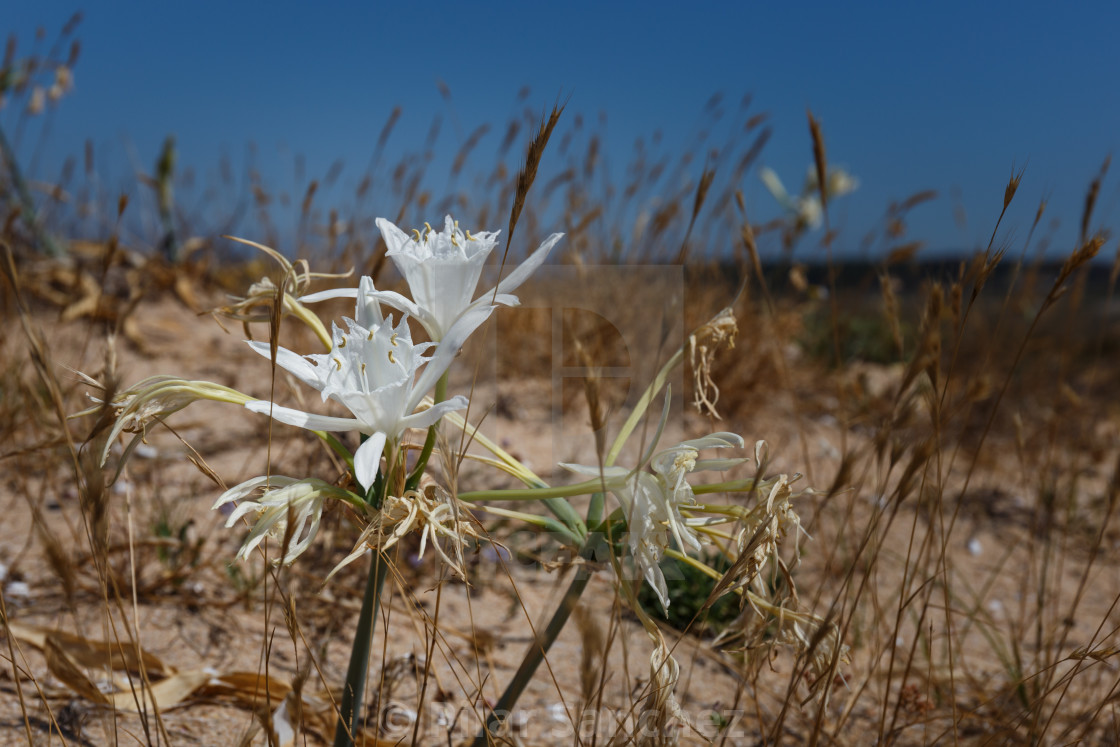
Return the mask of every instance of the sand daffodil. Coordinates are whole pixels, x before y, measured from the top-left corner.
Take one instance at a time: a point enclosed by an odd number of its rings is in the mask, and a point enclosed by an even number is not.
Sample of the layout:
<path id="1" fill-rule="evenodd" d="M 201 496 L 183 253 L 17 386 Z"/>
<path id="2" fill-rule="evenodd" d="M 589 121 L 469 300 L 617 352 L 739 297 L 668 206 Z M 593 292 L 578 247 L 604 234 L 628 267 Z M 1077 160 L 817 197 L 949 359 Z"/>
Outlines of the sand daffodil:
<path id="1" fill-rule="evenodd" d="M 238 553 L 238 557 L 245 558 L 267 537 L 288 543 L 283 557 L 276 561 L 288 565 L 306 550 L 316 535 L 319 528 L 324 500 L 332 497 L 350 501 L 356 498 L 353 494 L 315 478 L 301 479 L 275 475 L 250 479 L 228 490 L 219 497 L 211 509 L 215 509 L 232 502 L 240 502 L 227 519 L 226 526 L 231 527 L 244 516 L 254 516 L 255 520 L 251 531 Z M 257 499 L 250 498 L 259 491 L 264 493 Z"/>
<path id="2" fill-rule="evenodd" d="M 388 246 L 387 254 L 407 281 L 412 295 L 411 301 L 400 294 L 389 291 L 380 291 L 373 294 L 379 300 L 418 319 L 434 341 L 441 341 L 453 324 L 471 309 L 494 303 L 511 306 L 518 305 L 518 298 L 509 294 L 522 284 L 546 259 L 549 252 L 564 234 L 556 233 L 548 237 L 537 250 L 500 282 L 497 287 L 472 300 L 484 265 L 501 232 L 481 232 L 476 234 L 461 230 L 451 216 L 446 216 L 443 231 L 436 231 L 426 224 L 424 231 L 414 230 L 411 236 L 386 219 L 378 218 L 376 222 Z"/>
<path id="3" fill-rule="evenodd" d="M 823 219 L 823 211 L 820 199 L 816 168 L 811 166 L 801 195 L 797 197 L 789 195 L 777 174 L 769 167 L 760 168 L 759 176 L 768 190 L 774 197 L 795 219 L 799 225 L 815 230 L 820 227 Z M 839 197 L 852 192 L 858 188 L 860 181 L 843 169 L 837 168 L 829 171 L 826 180 L 826 192 L 829 198 Z"/>
<path id="4" fill-rule="evenodd" d="M 691 487 L 685 478 L 688 473 L 706 470 L 724 470 L 741 463 L 744 459 L 724 459 L 698 460 L 699 449 L 743 447 L 743 439 L 735 433 L 720 432 L 706 437 L 687 441 L 654 454 L 649 461 L 652 472 L 642 469 L 630 470 L 617 466 L 604 467 L 569 464 L 560 465 L 574 473 L 604 480 L 604 488 L 616 496 L 627 517 L 628 543 L 635 566 L 654 590 L 666 611 L 669 605 L 668 590 L 660 564 L 671 535 L 681 551 L 690 548 L 698 552 L 701 548 L 699 536 L 682 515 L 681 508 L 695 505 L 695 498 Z"/>
<path id="5" fill-rule="evenodd" d="M 368 328 L 351 319 L 346 319 L 346 330 L 333 325 L 332 348 L 328 354 L 302 356 L 280 347 L 275 362 L 302 382 L 320 392 L 323 400 L 332 399 L 346 407 L 354 417 L 337 417 L 308 413 L 261 400 L 250 401 L 244 406 L 252 411 L 270 415 L 280 422 L 312 430 L 333 431 L 358 431 L 368 436 L 354 455 L 355 479 L 367 491 L 374 482 L 386 444 L 395 445 L 407 429 L 429 427 L 449 411 L 466 408 L 468 400 L 460 395 L 417 412 L 417 407 L 447 369 L 467 336 L 491 313 L 493 307 L 476 307 L 463 316 L 448 332 L 442 344 L 413 344 L 406 316 L 394 327 L 391 318 Z M 271 357 L 268 343 L 250 342 L 254 350 L 266 358 Z M 436 352 L 428 359 L 423 354 L 433 346 Z"/>

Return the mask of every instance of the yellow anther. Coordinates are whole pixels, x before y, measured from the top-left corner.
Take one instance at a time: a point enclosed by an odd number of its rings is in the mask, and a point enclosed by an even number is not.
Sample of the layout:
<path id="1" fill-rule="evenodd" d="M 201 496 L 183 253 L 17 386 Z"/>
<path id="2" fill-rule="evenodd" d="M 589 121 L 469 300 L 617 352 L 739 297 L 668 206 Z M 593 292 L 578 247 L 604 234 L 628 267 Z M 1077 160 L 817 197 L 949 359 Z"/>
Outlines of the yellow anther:
<path id="1" fill-rule="evenodd" d="M 413 229 L 413 233 L 416 235 L 412 239 L 418 243 L 420 243 L 421 239 L 421 235 L 418 229 Z"/>
<path id="2" fill-rule="evenodd" d="M 473 241 L 477 240 L 475 236 L 474 238 L 470 233 L 468 229 L 465 233 L 465 235 L 468 241 Z"/>
<path id="3" fill-rule="evenodd" d="M 433 230 L 429 223 L 425 222 L 424 224 L 426 228 L 426 231 L 424 235 L 426 239 L 430 234 Z"/>
<path id="4" fill-rule="evenodd" d="M 367 341 L 372 341 L 374 337 L 374 332 L 372 329 L 367 336 Z"/>
<path id="5" fill-rule="evenodd" d="M 338 345 L 339 349 L 341 349 L 345 348 L 347 343 L 347 339 L 346 338 L 342 338 Z"/>
<path id="6" fill-rule="evenodd" d="M 388 355 L 390 363 L 394 364 L 394 365 L 398 363 L 394 357 L 393 352 L 392 350 L 388 351 Z"/>
<path id="7" fill-rule="evenodd" d="M 456 237 L 454 233 L 452 233 L 450 237 L 451 242 L 454 246 L 458 247 L 459 245 L 456 239 Z"/>
<path id="8" fill-rule="evenodd" d="M 360 369 L 362 376 L 364 376 L 366 371 L 366 364 L 362 361 L 360 368 Z"/>
<path id="9" fill-rule="evenodd" d="M 454 230 L 457 231 L 459 230 L 459 221 L 457 220 L 455 220 L 453 224 L 454 226 Z"/>
<path id="10" fill-rule="evenodd" d="M 398 334 L 394 332 L 391 336 L 390 340 L 390 344 L 394 346 L 398 346 L 397 339 L 398 338 Z"/>
<path id="11" fill-rule="evenodd" d="M 342 363 L 341 359 L 337 358 L 334 358 L 336 359 L 333 359 L 336 364 L 338 370 L 341 371 L 342 369 Z"/>

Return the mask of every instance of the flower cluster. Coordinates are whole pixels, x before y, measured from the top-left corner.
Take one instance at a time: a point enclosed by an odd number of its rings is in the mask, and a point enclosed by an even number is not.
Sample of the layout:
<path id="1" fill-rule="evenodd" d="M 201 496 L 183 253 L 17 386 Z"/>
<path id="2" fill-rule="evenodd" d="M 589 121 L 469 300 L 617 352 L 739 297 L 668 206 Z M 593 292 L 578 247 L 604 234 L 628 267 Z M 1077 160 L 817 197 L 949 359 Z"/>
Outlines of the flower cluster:
<path id="1" fill-rule="evenodd" d="M 408 234 L 384 219 L 377 220 L 392 260 L 408 285 L 409 295 L 376 288 L 372 277 L 362 277 L 352 286 L 307 293 L 312 280 L 343 277 L 323 275 L 253 242 L 282 266 L 281 282 L 260 281 L 221 313 L 246 325 L 287 315 L 307 325 L 322 344 L 320 352 L 300 352 L 269 342 L 246 340 L 250 349 L 317 393 L 323 406 L 292 407 L 207 382 L 158 375 L 109 397 L 90 410 L 115 416 L 102 458 L 123 431 L 137 433 L 124 455 L 143 439 L 150 425 L 202 398 L 230 403 L 314 434 L 344 460 L 350 472 L 329 481 L 318 477 L 258 476 L 225 491 L 212 506 L 227 512 L 227 528 L 249 519 L 252 526 L 237 555 L 244 559 L 271 542 L 280 548 L 276 563 L 292 563 L 315 541 L 327 501 L 341 501 L 358 530 L 353 550 L 336 565 L 331 575 L 371 551 L 376 552 L 363 603 L 364 625 L 373 625 L 365 606 L 376 605 L 388 551 L 408 535 L 419 535 L 421 557 L 430 546 L 448 568 L 466 578 L 465 549 L 485 536 L 469 507 L 539 526 L 569 540 L 581 558 L 592 558 L 606 546 L 614 568 L 632 571 L 637 584 L 648 583 L 666 616 L 672 599 L 661 564 L 669 556 L 717 579 L 704 609 L 722 594 L 738 593 L 744 611 L 716 642 L 739 642 L 749 651 L 784 644 L 798 649 L 813 692 L 823 692 L 847 654 L 836 625 L 801 611 L 781 542 L 793 533 L 795 565 L 802 524 L 791 504 L 793 476 L 764 479 L 765 445 L 761 440 L 755 448 L 756 479 L 692 484 L 695 473 L 730 470 L 747 459 L 701 457 L 702 451 L 743 448 L 743 437 L 722 431 L 657 450 L 672 402 L 666 381 L 670 369 L 689 359 L 698 376 L 696 406 L 714 416 L 719 393 L 710 373 L 715 350 L 732 346 L 738 328 L 729 309 L 695 331 L 655 377 L 597 465 L 561 464 L 586 480 L 552 488 L 466 421 L 467 395 L 448 396 L 448 373 L 464 343 L 500 307 L 519 304 L 514 292 L 544 261 L 562 234 L 553 234 L 494 287 L 478 296 L 477 286 L 499 233 L 465 231 L 448 215 L 440 232 L 427 225 Z M 640 716 L 656 726 L 657 743 L 674 743 L 687 720 L 674 693 L 680 670 L 651 617 L 637 600 L 634 587 L 619 580 L 619 588 L 655 641 L 650 663 L 651 691 Z M 519 478 L 526 488 L 461 493 L 438 485 L 426 471 L 434 452 L 449 465 L 456 458 L 436 427 L 445 417 L 479 448 L 488 449 L 496 459 L 464 454 Z M 632 468 L 614 463 L 652 401 L 664 388 L 665 404 L 653 439 Z M 352 299 L 354 314 L 325 324 L 312 307 L 329 299 Z M 746 493 L 755 496 L 754 506 L 697 502 L 697 494 Z M 732 562 L 723 574 L 706 564 L 702 550 L 711 543 Z M 789 205 L 805 225 L 815 225 L 812 193 Z M 838 171 L 830 175 L 829 195 L 854 190 L 854 180 Z M 541 501 L 556 518 L 509 508 L 510 501 Z M 585 520 L 566 499 L 593 494 Z M 771 171 L 762 175 L 779 199 L 789 199 Z M 409 452 L 409 432 L 427 429 L 422 446 Z M 604 518 L 603 494 L 612 495 L 618 505 Z M 550 641 L 542 641 L 525 659 L 542 656 Z M 413 339 L 412 321 L 422 327 L 428 341 Z M 351 665 L 365 654 L 356 646 Z M 547 629 L 556 636 L 562 624 Z"/>
<path id="2" fill-rule="evenodd" d="M 681 551 L 690 548 L 697 551 L 701 549 L 701 540 L 680 510 L 696 504 L 692 489 L 685 476 L 695 471 L 724 470 L 741 463 L 744 459 L 698 459 L 700 449 L 743 447 L 743 439 L 735 433 L 721 432 L 700 439 L 688 440 L 655 454 L 648 460 L 649 472 L 642 468 L 631 470 L 617 466 L 600 467 L 571 464 L 560 465 L 573 472 L 601 479 L 605 490 L 611 492 L 620 502 L 626 518 L 629 548 L 636 567 L 654 590 L 666 611 L 670 603 L 667 586 L 660 564 L 671 537 Z"/>

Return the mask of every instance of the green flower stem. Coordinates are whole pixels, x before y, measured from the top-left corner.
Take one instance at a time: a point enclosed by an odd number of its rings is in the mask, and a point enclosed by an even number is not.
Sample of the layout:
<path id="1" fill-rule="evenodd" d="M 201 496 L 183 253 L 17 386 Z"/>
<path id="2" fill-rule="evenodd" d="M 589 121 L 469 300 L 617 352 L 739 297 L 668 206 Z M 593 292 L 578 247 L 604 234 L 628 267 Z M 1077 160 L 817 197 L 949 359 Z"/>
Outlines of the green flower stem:
<path id="1" fill-rule="evenodd" d="M 601 522 L 604 508 L 605 492 L 597 492 L 592 494 L 588 509 L 586 522 L 588 527 L 592 527 Z"/>
<path id="2" fill-rule="evenodd" d="M 438 422 L 430 426 L 420 454 L 413 472 L 408 476 L 405 487 L 406 491 L 416 489 L 425 470 L 436 441 Z M 433 405 L 444 401 L 446 397 L 448 378 L 448 373 L 446 372 L 438 379 L 433 396 Z"/>
<path id="3" fill-rule="evenodd" d="M 340 705 L 339 716 L 333 743 L 334 747 L 352 747 L 359 730 L 361 711 L 368 668 L 369 657 L 382 588 L 388 571 L 389 561 L 383 553 L 376 552 L 373 556 L 357 627 Z"/>
<path id="4" fill-rule="evenodd" d="M 760 483 L 753 479 L 744 479 L 694 486 L 693 493 L 698 495 L 725 492 L 749 492 L 763 486 L 765 483 Z"/>
<path id="5" fill-rule="evenodd" d="M 596 479 L 570 485 L 551 487 L 541 487 L 526 489 L 509 489 L 472 491 L 461 493 L 458 497 L 467 502 L 490 501 L 524 501 L 541 500 L 551 498 L 564 498 L 590 494 L 601 491 L 603 486 L 603 480 Z"/>
<path id="6" fill-rule="evenodd" d="M 604 460 L 604 465 L 613 465 L 617 459 L 623 447 L 641 420 L 653 399 L 658 394 L 665 384 L 670 372 L 683 360 L 684 349 L 683 345 L 665 364 L 659 371 L 638 401 L 613 442 Z"/>
<path id="7" fill-rule="evenodd" d="M 472 747 L 485 747 L 494 741 L 493 736 L 499 729 L 503 720 L 508 716 L 541 662 L 565 625 L 590 579 L 591 571 L 582 564 L 576 567 L 576 574 L 555 612 L 544 630 L 540 632 L 494 709 L 487 714 L 484 727 L 472 742 Z M 606 551 L 606 543 L 602 535 L 596 533 L 589 536 L 581 549 L 579 556 L 581 560 L 592 560 Z"/>
<path id="8" fill-rule="evenodd" d="M 477 509 L 493 515 L 509 518 L 533 525 L 550 532 L 563 535 L 571 545 L 576 546 L 580 545 L 580 537 L 574 533 L 571 529 L 561 522 L 548 517 L 500 508 L 496 506 L 478 506 Z"/>

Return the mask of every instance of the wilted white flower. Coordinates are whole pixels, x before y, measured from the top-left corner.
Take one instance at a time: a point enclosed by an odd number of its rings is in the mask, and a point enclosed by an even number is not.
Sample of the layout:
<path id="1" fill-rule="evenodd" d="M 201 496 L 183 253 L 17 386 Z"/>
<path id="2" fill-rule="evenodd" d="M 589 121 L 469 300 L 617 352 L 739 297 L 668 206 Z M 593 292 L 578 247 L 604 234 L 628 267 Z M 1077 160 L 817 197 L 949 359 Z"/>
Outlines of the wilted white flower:
<path id="1" fill-rule="evenodd" d="M 208 400 L 243 405 L 253 399 L 249 396 L 234 389 L 206 381 L 192 381 L 169 375 L 158 375 L 147 378 L 128 388 L 115 394 L 110 404 L 116 415 L 116 419 L 105 445 L 100 462 L 103 466 L 116 439 L 123 431 L 134 432 L 138 434 L 126 450 L 126 457 L 139 444 L 151 422 L 162 419 L 199 400 Z M 97 405 L 72 416 L 77 417 L 94 413 L 104 406 L 101 400 L 91 397 Z M 92 386 L 103 389 L 105 385 L 79 372 L 80 377 Z"/>
<path id="2" fill-rule="evenodd" d="M 235 297 L 233 303 L 214 311 L 242 322 L 248 335 L 248 323 L 253 322 L 268 322 L 276 304 L 276 298 L 280 295 L 280 311 L 282 316 L 292 315 L 310 327 L 324 344 L 329 346 L 331 341 L 330 335 L 318 317 L 303 305 L 319 294 L 303 295 L 310 284 L 317 279 L 333 279 L 347 277 L 350 273 L 340 274 L 311 272 L 308 261 L 301 259 L 293 263 L 274 249 L 250 240 L 229 237 L 233 240 L 264 252 L 281 266 L 280 287 L 267 275 L 251 285 L 245 297 Z M 364 321 L 359 310 L 358 322 L 366 326 L 372 326 Z M 372 281 L 363 277 L 363 283 L 368 283 L 368 289 L 372 289 Z M 381 320 L 380 310 L 376 308 L 378 324 Z"/>
<path id="3" fill-rule="evenodd" d="M 687 547 L 697 551 L 701 549 L 700 539 L 681 514 L 681 507 L 695 506 L 695 498 L 691 487 L 684 477 L 690 472 L 708 470 L 724 470 L 741 463 L 742 459 L 698 460 L 698 450 L 712 448 L 743 447 L 743 439 L 735 433 L 721 432 L 697 439 L 689 440 L 654 454 L 649 461 L 652 473 L 640 469 L 630 470 L 617 466 L 604 467 L 570 464 L 560 465 L 574 473 L 603 479 L 605 488 L 617 498 L 625 511 L 627 519 L 628 542 L 635 565 L 656 593 L 666 612 L 670 602 L 666 583 L 660 564 L 671 534 L 682 552 Z"/>
<path id="4" fill-rule="evenodd" d="M 248 480 L 224 492 L 212 506 L 215 510 L 228 503 L 239 502 L 227 519 L 226 526 L 231 527 L 246 515 L 254 518 L 253 528 L 238 553 L 238 557 L 245 558 L 268 536 L 283 543 L 287 538 L 288 545 L 280 562 L 288 564 L 306 550 L 316 535 L 320 524 L 323 504 L 327 497 L 350 501 L 355 498 L 352 493 L 315 478 L 298 479 L 284 476 L 263 476 Z M 259 492 L 264 493 L 258 499 L 250 497 Z"/>
<path id="5" fill-rule="evenodd" d="M 471 522 L 469 512 L 448 493 L 432 485 L 420 491 L 408 491 L 402 496 L 387 496 L 379 510 L 359 537 L 352 552 L 334 568 L 328 578 L 372 548 L 385 552 L 412 531 L 422 532 L 418 555 L 421 559 L 429 543 L 445 563 L 462 577 L 466 578 L 463 549 L 471 538 L 479 537 Z"/>
<path id="6" fill-rule="evenodd" d="M 346 318 L 346 330 L 334 326 L 330 353 L 302 356 L 282 347 L 277 350 L 276 363 L 304 383 L 320 392 L 323 400 L 331 399 L 345 406 L 354 416 L 349 418 L 314 414 L 259 400 L 247 402 L 244 406 L 254 412 L 269 414 L 280 422 L 310 430 L 333 431 L 358 431 L 368 436 L 354 454 L 354 472 L 358 483 L 367 490 L 374 482 L 386 443 L 395 444 L 406 429 L 429 427 L 447 412 L 467 407 L 467 399 L 460 395 L 416 413 L 421 400 L 448 368 L 465 338 L 492 309 L 488 307 L 472 309 L 450 330 L 444 343 L 437 346 L 431 359 L 422 355 L 432 344 L 413 344 L 406 316 L 395 327 L 390 319 L 368 327 Z M 271 357 L 270 345 L 260 342 L 249 342 L 252 348 L 267 359 Z M 371 323 L 377 317 L 359 300 L 357 315 Z"/>
<path id="7" fill-rule="evenodd" d="M 650 693 L 644 702 L 642 711 L 639 716 L 636 743 L 643 746 L 660 747 L 679 744 L 680 730 L 685 725 L 694 728 L 682 708 L 675 694 L 680 672 L 679 664 L 671 654 L 663 639 L 658 633 L 655 639 L 655 647 L 650 657 Z M 672 723 L 674 719 L 681 723 L 677 726 Z"/>

